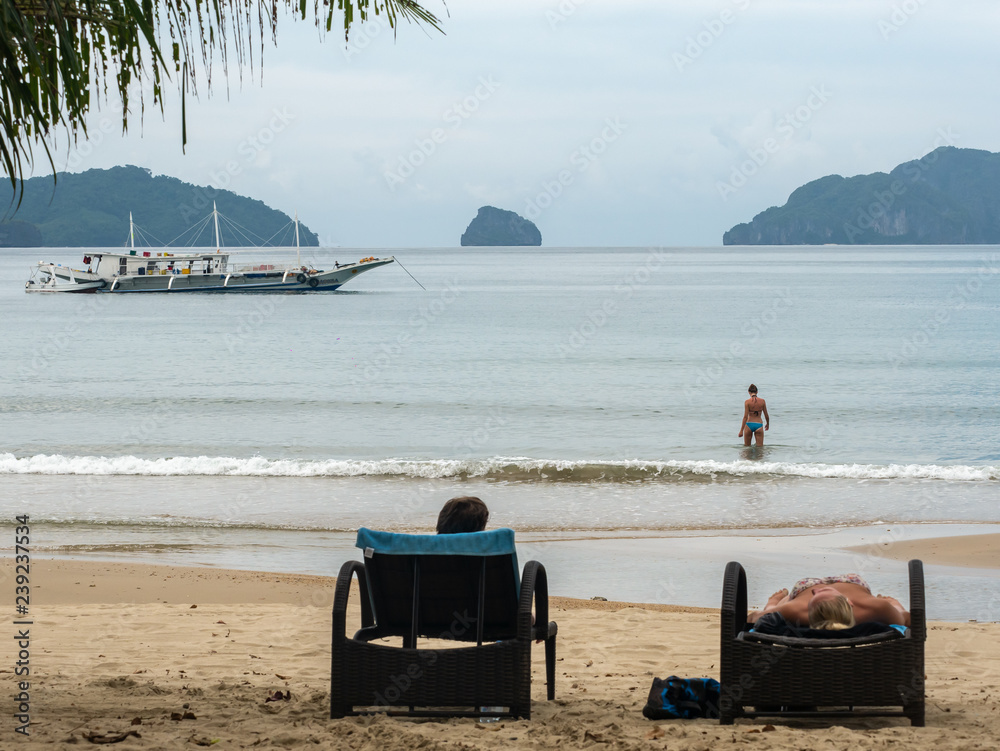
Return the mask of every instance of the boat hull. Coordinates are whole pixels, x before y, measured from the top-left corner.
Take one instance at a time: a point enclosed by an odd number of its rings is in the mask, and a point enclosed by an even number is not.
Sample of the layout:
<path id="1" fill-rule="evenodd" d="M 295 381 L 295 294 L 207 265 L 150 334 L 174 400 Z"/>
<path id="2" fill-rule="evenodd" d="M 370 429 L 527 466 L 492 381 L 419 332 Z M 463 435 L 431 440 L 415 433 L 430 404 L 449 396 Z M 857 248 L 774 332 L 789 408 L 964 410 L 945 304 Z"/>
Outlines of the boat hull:
<path id="1" fill-rule="evenodd" d="M 105 280 L 96 274 L 90 272 L 72 269 L 63 265 L 40 262 L 25 286 L 26 292 L 64 293 L 93 293 L 104 288 L 107 284 Z"/>
<path id="2" fill-rule="evenodd" d="M 237 292 L 310 292 L 333 291 L 365 271 L 394 262 L 394 257 L 350 264 L 329 271 L 279 271 L 188 274 L 176 273 L 118 276 L 109 279 L 81 279 L 82 272 L 66 275 L 46 264 L 42 269 L 47 278 L 43 280 L 31 279 L 25 287 L 28 292 L 49 292 L 80 293 L 89 292 L 112 293 Z"/>
<path id="3" fill-rule="evenodd" d="M 46 285 L 41 283 L 29 281 L 26 285 L 25 291 L 31 293 L 95 293 L 105 286 L 104 282 L 98 283 L 59 283 Z"/>

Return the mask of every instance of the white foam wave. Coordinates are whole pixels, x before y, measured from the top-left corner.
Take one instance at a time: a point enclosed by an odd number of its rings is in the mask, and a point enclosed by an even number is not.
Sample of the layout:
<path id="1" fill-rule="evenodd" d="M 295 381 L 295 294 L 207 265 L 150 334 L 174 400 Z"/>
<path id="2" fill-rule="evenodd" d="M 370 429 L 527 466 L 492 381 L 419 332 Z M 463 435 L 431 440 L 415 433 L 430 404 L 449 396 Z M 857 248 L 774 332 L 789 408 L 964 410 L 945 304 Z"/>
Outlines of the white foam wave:
<path id="1" fill-rule="evenodd" d="M 496 457 L 485 459 L 412 460 L 392 458 L 377 460 L 309 460 L 196 456 L 163 458 L 43 455 L 17 457 L 10 453 L 0 453 L 0 474 L 37 475 L 85 475 L 320 477 L 398 476 L 426 479 L 434 479 L 460 476 L 529 481 L 640 481 L 645 480 L 724 479 L 758 475 L 813 478 L 838 478 L 860 480 L 889 480 L 1000 481 L 1000 466 L 913 464 L 837 464 L 747 461 L 722 462 L 713 460 L 664 461 L 578 461 L 537 459 L 524 457 Z"/>
<path id="2" fill-rule="evenodd" d="M 725 475 L 738 476 L 759 475 L 790 476 L 816 478 L 873 479 L 916 479 L 963 481 L 987 481 L 1000 479 L 1000 467 L 987 465 L 979 466 L 967 465 L 901 464 L 878 465 L 874 464 L 838 464 L 746 461 L 722 462 L 711 460 L 667 462 L 656 465 L 664 470 L 676 469 L 698 475 Z"/>

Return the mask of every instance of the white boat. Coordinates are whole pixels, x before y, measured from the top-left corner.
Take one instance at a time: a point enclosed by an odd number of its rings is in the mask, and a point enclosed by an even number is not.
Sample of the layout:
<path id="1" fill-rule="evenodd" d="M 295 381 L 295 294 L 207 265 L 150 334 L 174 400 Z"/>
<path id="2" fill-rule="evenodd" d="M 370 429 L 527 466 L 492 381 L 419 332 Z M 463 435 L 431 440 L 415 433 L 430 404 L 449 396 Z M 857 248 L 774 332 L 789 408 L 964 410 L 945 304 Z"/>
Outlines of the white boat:
<path id="1" fill-rule="evenodd" d="M 213 205 L 212 219 L 215 227 L 215 250 L 172 252 L 168 249 L 155 250 L 135 248 L 135 226 L 130 213 L 130 248 L 121 253 L 89 249 L 83 257 L 86 270 L 49 262 L 38 262 L 26 284 L 26 292 L 113 293 L 146 292 L 326 291 L 335 290 L 362 272 L 394 262 L 394 257 L 382 258 L 368 257 L 346 265 L 335 264 L 334 269 L 322 270 L 302 263 L 297 253 L 296 263 L 273 263 L 239 264 L 230 261 L 231 252 L 222 250 L 219 243 L 219 214 Z M 298 253 L 298 222 L 295 218 L 296 249 Z M 259 255 L 261 249 L 253 249 Z"/>

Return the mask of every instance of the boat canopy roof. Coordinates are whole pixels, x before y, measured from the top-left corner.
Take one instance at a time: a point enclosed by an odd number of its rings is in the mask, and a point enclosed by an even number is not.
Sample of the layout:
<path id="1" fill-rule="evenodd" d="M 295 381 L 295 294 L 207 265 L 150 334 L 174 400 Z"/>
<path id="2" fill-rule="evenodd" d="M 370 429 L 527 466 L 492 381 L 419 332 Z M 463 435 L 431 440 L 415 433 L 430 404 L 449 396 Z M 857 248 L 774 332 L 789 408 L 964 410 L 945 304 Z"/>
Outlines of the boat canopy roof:
<path id="1" fill-rule="evenodd" d="M 215 259 L 223 259 L 228 257 L 229 253 L 218 251 L 214 249 L 207 249 L 201 252 L 170 253 L 166 252 L 155 252 L 138 250 L 134 252 L 111 252 L 102 250 L 96 251 L 91 250 L 85 251 L 86 255 L 98 258 L 106 256 L 138 259 L 142 260 L 171 259 L 175 261 L 190 260 L 199 260 L 208 257 Z"/>

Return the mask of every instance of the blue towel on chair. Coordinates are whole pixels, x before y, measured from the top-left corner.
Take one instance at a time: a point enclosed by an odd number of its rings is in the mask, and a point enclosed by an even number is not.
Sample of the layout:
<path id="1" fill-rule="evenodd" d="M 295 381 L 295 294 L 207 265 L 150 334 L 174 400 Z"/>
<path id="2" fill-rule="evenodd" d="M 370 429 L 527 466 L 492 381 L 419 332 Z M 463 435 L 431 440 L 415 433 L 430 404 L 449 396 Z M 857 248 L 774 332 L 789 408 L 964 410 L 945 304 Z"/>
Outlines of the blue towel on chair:
<path id="1" fill-rule="evenodd" d="M 513 530 L 508 528 L 469 533 L 445 534 L 413 534 L 395 533 L 359 528 L 355 545 L 364 551 L 367 558 L 371 551 L 384 555 L 402 555 L 511 556 L 515 588 L 520 590 L 520 579 Z"/>
<path id="2" fill-rule="evenodd" d="M 368 548 L 385 555 L 463 555 L 486 556 L 516 554 L 513 530 L 508 528 L 479 532 L 450 534 L 407 534 L 376 531 L 361 527 L 357 534 L 356 547 L 364 550 Z"/>

